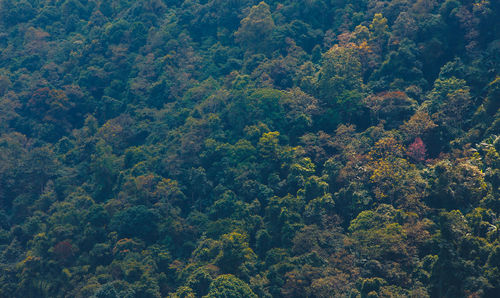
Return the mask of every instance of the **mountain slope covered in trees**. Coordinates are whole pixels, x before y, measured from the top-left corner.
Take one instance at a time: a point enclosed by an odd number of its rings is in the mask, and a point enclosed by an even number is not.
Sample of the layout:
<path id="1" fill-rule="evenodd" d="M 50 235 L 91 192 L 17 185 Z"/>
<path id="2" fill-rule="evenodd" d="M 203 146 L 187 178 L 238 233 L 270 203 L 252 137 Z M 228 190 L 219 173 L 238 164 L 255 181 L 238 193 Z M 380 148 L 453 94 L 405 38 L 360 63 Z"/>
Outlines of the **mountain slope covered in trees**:
<path id="1" fill-rule="evenodd" d="M 500 285 L 500 2 L 495 0 L 314 0 L 303 1 L 207 0 L 0 0 L 0 297 L 499 297 Z"/>

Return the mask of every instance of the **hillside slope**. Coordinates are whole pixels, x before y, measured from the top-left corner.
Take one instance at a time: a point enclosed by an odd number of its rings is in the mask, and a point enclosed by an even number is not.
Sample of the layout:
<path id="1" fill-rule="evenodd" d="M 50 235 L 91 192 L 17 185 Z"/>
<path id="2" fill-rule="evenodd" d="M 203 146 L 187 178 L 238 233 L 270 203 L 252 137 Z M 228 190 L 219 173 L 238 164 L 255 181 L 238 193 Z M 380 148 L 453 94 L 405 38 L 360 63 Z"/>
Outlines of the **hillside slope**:
<path id="1" fill-rule="evenodd" d="M 499 297 L 500 285 L 500 1 L 491 0 L 333 0 L 285 1 L 225 0 L 64 0 L 0 0 L 0 297 Z"/>

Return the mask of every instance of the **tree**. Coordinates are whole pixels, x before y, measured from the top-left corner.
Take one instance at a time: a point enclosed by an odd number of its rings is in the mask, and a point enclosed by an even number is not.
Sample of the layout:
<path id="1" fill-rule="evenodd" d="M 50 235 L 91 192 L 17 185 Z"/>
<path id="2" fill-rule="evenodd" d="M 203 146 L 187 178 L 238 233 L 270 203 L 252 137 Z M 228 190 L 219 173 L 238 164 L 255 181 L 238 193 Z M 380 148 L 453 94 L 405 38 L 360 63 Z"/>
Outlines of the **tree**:
<path id="1" fill-rule="evenodd" d="M 429 100 L 425 103 L 429 114 L 433 117 L 434 120 L 440 127 L 444 136 L 450 138 L 455 137 L 461 134 L 464 118 L 471 113 L 472 103 L 472 97 L 470 93 L 470 88 L 466 85 L 466 81 L 455 77 L 443 79 L 438 78 L 435 82 L 433 90 L 428 95 Z M 455 120 L 457 122 L 452 124 Z"/>
<path id="2" fill-rule="evenodd" d="M 270 8 L 268 4 L 263 1 L 251 8 L 248 16 L 241 20 L 240 27 L 234 35 L 237 42 L 238 42 L 252 52 L 263 53 L 269 52 L 271 48 L 272 35 L 275 25 L 271 15 Z"/>
<path id="3" fill-rule="evenodd" d="M 349 93 L 361 91 L 362 87 L 361 64 L 354 49 L 335 45 L 328 52 L 324 54 L 322 65 L 318 81 L 318 89 L 320 97 L 324 102 L 330 105 L 346 100 L 342 97 L 348 96 Z"/>
<path id="4" fill-rule="evenodd" d="M 232 275 L 228 274 L 229 275 L 222 275 L 218 277 L 211 283 L 209 293 L 203 297 L 208 298 L 218 298 L 241 297 L 257 297 L 246 283 Z"/>
<path id="5" fill-rule="evenodd" d="M 455 210 L 450 212 L 444 212 L 440 214 L 439 221 L 441 233 L 441 243 L 438 259 L 432 268 L 431 287 L 432 294 L 440 296 L 451 296 L 458 295 L 463 292 L 464 280 L 471 272 L 467 272 L 473 268 L 467 267 L 464 261 L 458 254 L 457 249 L 461 238 L 465 237 L 469 230 L 464 217 L 460 211 Z"/>
<path id="6" fill-rule="evenodd" d="M 287 122 L 285 126 L 290 132 L 291 136 L 302 136 L 307 130 L 313 126 L 313 119 L 319 112 L 319 103 L 317 99 L 305 93 L 298 88 L 295 88 L 285 94 L 281 100 L 281 105 L 283 106 L 284 112 Z"/>
<path id="7" fill-rule="evenodd" d="M 141 205 L 128 208 L 115 214 L 111 220 L 110 225 L 110 230 L 118 232 L 119 236 L 123 238 L 128 237 L 137 237 L 149 242 L 154 241 L 158 235 L 158 213 L 150 210 L 146 206 Z"/>
<path id="8" fill-rule="evenodd" d="M 212 276 L 216 274 L 215 270 L 211 270 L 207 265 L 206 267 L 198 268 L 188 277 L 187 284 L 189 288 L 193 290 L 197 297 L 200 297 L 205 295 L 208 293 L 210 284 L 211 284 L 214 278 Z"/>
<path id="9" fill-rule="evenodd" d="M 376 198 L 384 202 L 394 204 L 398 206 L 407 208 L 413 211 L 419 211 L 423 208 L 421 200 L 425 196 L 426 182 L 413 165 L 403 158 L 404 149 L 397 141 L 392 138 L 383 138 L 375 144 L 369 154 L 372 159 L 369 163 L 370 172 L 370 176 L 369 180 L 372 184 L 373 190 Z"/>
<path id="10" fill-rule="evenodd" d="M 70 258 L 74 256 L 74 249 L 72 245 L 69 241 L 62 241 L 58 243 L 53 247 L 53 251 L 57 259 L 63 264 L 64 264 L 69 261 Z"/>
<path id="11" fill-rule="evenodd" d="M 273 159 L 275 160 L 280 157 L 279 156 L 280 151 L 279 148 L 279 141 L 278 136 L 279 138 L 280 133 L 276 131 L 272 132 L 264 133 L 260 139 L 259 138 L 258 148 L 260 153 L 263 158 Z"/>
<path id="12" fill-rule="evenodd" d="M 487 190 L 487 185 L 484 180 L 485 174 L 476 166 L 468 162 L 453 162 L 446 160 L 439 162 L 432 167 L 432 175 L 430 181 L 430 200 L 429 204 L 436 207 L 445 208 L 449 210 L 454 209 L 467 210 L 474 205 L 483 197 Z"/>
<path id="13" fill-rule="evenodd" d="M 53 133 L 56 137 L 68 132 L 76 122 L 75 115 L 72 115 L 71 110 L 76 106 L 67 96 L 63 90 L 55 90 L 47 88 L 40 88 L 35 91 L 25 106 L 26 110 L 34 116 L 34 118 L 41 122 L 40 125 L 53 124 L 47 136 L 50 139 L 54 139 Z"/>
<path id="14" fill-rule="evenodd" d="M 391 39 L 396 39 L 392 42 L 399 42 L 405 38 L 414 38 L 418 30 L 417 22 L 410 13 L 406 12 L 400 12 L 400 13 L 394 23 L 392 33 Z"/>
<path id="15" fill-rule="evenodd" d="M 495 114 L 500 108 L 500 103 L 494 98 L 499 98 L 500 96 L 500 77 L 496 77 L 493 81 L 488 84 L 488 92 L 485 105 L 487 113 L 491 115 Z"/>
<path id="16" fill-rule="evenodd" d="M 373 18 L 372 22 L 369 27 L 370 28 L 371 38 L 371 42 L 375 43 L 378 47 L 379 51 L 383 51 L 385 48 L 389 35 L 387 22 L 388 22 L 386 18 L 381 15 L 383 14 L 379 13 L 376 13 Z"/>
<path id="17" fill-rule="evenodd" d="M 186 286 L 182 286 L 178 288 L 176 292 L 170 295 L 169 296 L 169 297 L 174 298 L 194 298 L 196 297 L 194 291 L 190 288 Z"/>
<path id="18" fill-rule="evenodd" d="M 417 106 L 417 102 L 408 97 L 405 92 L 397 91 L 385 92 L 372 96 L 366 98 L 365 101 L 366 105 L 370 108 L 372 116 L 375 121 L 383 120 L 387 129 L 395 128 L 399 126 L 413 114 Z"/>
<path id="19" fill-rule="evenodd" d="M 394 221 L 401 211 L 389 205 L 381 204 L 375 211 L 363 211 L 350 223 L 349 230 L 352 238 L 358 241 L 360 251 L 362 255 L 375 258 L 381 258 L 388 253 L 395 257 L 404 255 L 405 251 L 404 247 L 405 243 L 403 240 L 406 236 L 404 231 L 400 225 Z M 390 243 L 400 243 L 393 247 Z"/>
<path id="20" fill-rule="evenodd" d="M 357 54 L 356 50 L 352 48 L 335 45 L 328 52 L 324 54 L 317 84 L 318 95 L 324 105 L 330 108 L 340 109 L 343 120 L 350 121 L 355 114 L 361 109 L 361 101 L 364 90 L 361 63 Z"/>
<path id="21" fill-rule="evenodd" d="M 221 254 L 217 255 L 216 263 L 221 269 L 224 273 L 237 274 L 240 272 L 245 273 L 240 266 L 244 265 L 244 263 L 251 263 L 255 261 L 256 256 L 253 251 L 248 245 L 247 236 L 236 232 L 233 232 L 228 234 L 222 235 L 221 240 Z"/>
<path id="22" fill-rule="evenodd" d="M 421 138 L 416 138 L 414 142 L 410 144 L 407 150 L 407 155 L 415 161 L 417 162 L 421 162 L 425 160 L 426 152 L 426 148 Z"/>
<path id="23" fill-rule="evenodd" d="M 93 298 L 117 298 L 118 296 L 118 294 L 112 284 L 106 283 L 108 284 L 105 284 L 101 287 L 98 290 L 92 297 Z"/>
<path id="24" fill-rule="evenodd" d="M 418 47 L 412 40 L 405 39 L 400 43 L 398 44 L 398 48 L 387 55 L 385 60 L 377 70 L 373 72 L 370 78 L 370 84 L 375 92 L 379 92 L 391 89 L 395 89 L 404 90 L 408 87 L 415 86 L 422 88 L 426 88 L 427 82 L 423 76 L 422 65 L 421 61 L 418 59 L 420 54 Z"/>
<path id="25" fill-rule="evenodd" d="M 428 132 L 437 127 L 437 126 L 432 120 L 428 113 L 420 110 L 413 114 L 410 119 L 403 124 L 400 128 L 406 139 L 409 141 L 418 137 L 424 137 Z"/>
<path id="26" fill-rule="evenodd" d="M 118 159 L 116 155 L 112 153 L 111 147 L 101 140 L 97 144 L 95 153 L 91 155 L 90 169 L 92 173 L 94 196 L 97 201 L 104 201 L 110 199 L 114 184 L 117 174 Z"/>

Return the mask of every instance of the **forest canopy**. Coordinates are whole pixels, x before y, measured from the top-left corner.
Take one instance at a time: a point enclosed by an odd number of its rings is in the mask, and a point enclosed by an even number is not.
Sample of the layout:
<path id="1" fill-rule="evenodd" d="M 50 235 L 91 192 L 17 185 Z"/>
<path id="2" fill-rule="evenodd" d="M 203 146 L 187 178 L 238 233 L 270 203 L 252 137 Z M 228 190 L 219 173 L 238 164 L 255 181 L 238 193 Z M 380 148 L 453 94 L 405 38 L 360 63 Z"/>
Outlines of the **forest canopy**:
<path id="1" fill-rule="evenodd" d="M 60 0 L 0 0 L 0 297 L 490 297 L 500 297 L 500 1 L 493 0 L 265 0 Z"/>

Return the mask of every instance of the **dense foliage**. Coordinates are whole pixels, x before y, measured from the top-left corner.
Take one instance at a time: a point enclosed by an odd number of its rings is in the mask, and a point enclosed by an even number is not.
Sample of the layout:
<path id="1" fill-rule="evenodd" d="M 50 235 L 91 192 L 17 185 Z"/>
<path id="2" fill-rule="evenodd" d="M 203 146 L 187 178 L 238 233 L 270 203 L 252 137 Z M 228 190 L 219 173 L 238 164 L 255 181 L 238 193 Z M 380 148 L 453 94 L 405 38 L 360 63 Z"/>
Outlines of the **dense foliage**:
<path id="1" fill-rule="evenodd" d="M 268 0 L 264 2 L 252 0 L 0 0 L 0 297 L 494 297 L 500 295 L 500 1 L 493 0 Z"/>

